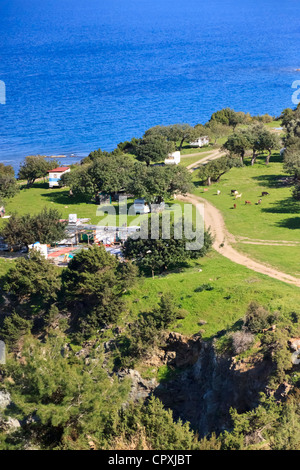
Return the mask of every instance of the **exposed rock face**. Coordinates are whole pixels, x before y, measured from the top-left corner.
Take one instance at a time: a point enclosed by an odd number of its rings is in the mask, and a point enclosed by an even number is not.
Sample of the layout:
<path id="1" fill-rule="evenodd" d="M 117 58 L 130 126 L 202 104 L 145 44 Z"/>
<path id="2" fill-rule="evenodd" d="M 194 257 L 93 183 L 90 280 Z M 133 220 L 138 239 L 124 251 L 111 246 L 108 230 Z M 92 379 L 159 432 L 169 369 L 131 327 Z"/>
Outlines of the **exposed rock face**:
<path id="1" fill-rule="evenodd" d="M 6 433 L 10 433 L 15 431 L 19 428 L 21 427 L 20 422 L 16 419 L 9 417 L 4 417 L 0 415 L 0 430 L 6 432 Z"/>
<path id="2" fill-rule="evenodd" d="M 145 359 L 144 363 L 150 366 L 158 367 L 167 364 L 179 368 L 191 366 L 195 364 L 198 360 L 202 345 L 201 336 L 196 334 L 192 337 L 187 337 L 178 333 L 171 332 L 166 334 L 163 339 L 164 347 L 156 350 L 152 351 L 150 356 Z"/>
<path id="3" fill-rule="evenodd" d="M 141 399 L 146 399 L 155 389 L 159 385 L 155 379 L 147 380 L 143 379 L 138 371 L 131 369 L 125 369 L 117 374 L 119 378 L 129 377 L 132 382 L 131 390 L 129 396 L 129 401 L 138 401 Z"/>
<path id="4" fill-rule="evenodd" d="M 289 343 L 292 350 L 294 351 L 291 359 L 293 364 L 297 365 L 300 364 L 300 338 L 292 338 Z"/>
<path id="5" fill-rule="evenodd" d="M 165 406 L 173 410 L 174 417 L 190 422 L 193 428 L 199 432 L 200 436 L 206 435 L 213 431 L 217 433 L 229 428 L 231 424 L 229 412 L 230 408 L 234 407 L 240 412 L 248 411 L 257 405 L 259 397 L 259 393 L 265 389 L 271 366 L 268 362 L 260 360 L 248 367 L 242 368 L 230 358 L 217 356 L 212 344 L 202 342 L 201 349 L 196 362 L 173 380 L 167 383 L 159 385 L 155 391 L 155 395 L 159 397 Z"/>
<path id="6" fill-rule="evenodd" d="M 11 397 L 9 393 L 7 391 L 3 390 L 1 391 L 0 389 L 0 411 L 3 410 L 8 407 L 11 403 Z"/>
<path id="7" fill-rule="evenodd" d="M 5 364 L 6 362 L 6 350 L 5 343 L 2 341 L 0 341 L 0 364 Z"/>
<path id="8" fill-rule="evenodd" d="M 3 415 L 3 411 L 11 404 L 11 397 L 9 393 L 3 390 L 1 391 L 0 392 L 0 430 L 5 432 L 8 433 L 13 432 L 21 426 L 19 421 L 16 419 L 9 417 L 7 417 Z"/>
<path id="9" fill-rule="evenodd" d="M 194 335 L 191 339 L 177 333 L 170 333 L 166 339 L 166 349 L 165 347 L 167 362 L 169 364 L 179 368 L 191 366 L 195 364 L 198 360 L 202 347 L 201 335 Z"/>
<path id="10" fill-rule="evenodd" d="M 158 384 L 155 379 L 149 380 L 143 379 L 137 370 L 128 369 L 117 373 L 120 378 L 128 377 L 133 381 L 129 399 L 135 401 L 147 398 L 152 393 L 160 399 L 166 407 L 172 410 L 175 419 L 181 418 L 184 422 L 189 421 L 193 429 L 202 437 L 213 432 L 219 433 L 231 427 L 230 408 L 235 408 L 241 413 L 252 409 L 258 404 L 260 392 L 267 391 L 268 379 L 273 366 L 271 361 L 264 360 L 262 356 L 257 355 L 246 360 L 237 362 L 234 358 L 217 354 L 214 347 L 214 343 L 202 341 L 200 334 L 188 337 L 175 333 L 167 333 L 163 340 L 164 346 L 155 350 L 143 361 L 144 365 L 158 367 L 166 364 L 183 371 L 170 381 Z"/>

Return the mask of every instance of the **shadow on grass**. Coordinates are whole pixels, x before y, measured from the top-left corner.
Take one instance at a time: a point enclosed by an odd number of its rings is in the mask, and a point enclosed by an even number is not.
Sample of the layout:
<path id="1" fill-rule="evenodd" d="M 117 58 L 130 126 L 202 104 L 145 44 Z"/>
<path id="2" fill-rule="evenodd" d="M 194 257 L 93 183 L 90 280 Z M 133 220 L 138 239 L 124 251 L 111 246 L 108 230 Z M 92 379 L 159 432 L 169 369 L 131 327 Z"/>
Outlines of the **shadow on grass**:
<path id="1" fill-rule="evenodd" d="M 253 180 L 257 181 L 259 186 L 271 188 L 276 188 L 281 187 L 286 184 L 283 184 L 283 179 L 282 175 L 274 174 L 270 175 L 263 175 L 252 177 Z"/>
<path id="2" fill-rule="evenodd" d="M 278 226 L 285 228 L 292 229 L 290 230 L 300 229 L 300 217 L 295 217 L 287 219 L 286 219 L 277 223 L 277 227 Z"/>
<path id="3" fill-rule="evenodd" d="M 49 188 L 49 184 L 46 180 L 46 182 L 37 182 L 33 184 L 34 185 L 28 187 L 26 183 L 20 185 L 20 190 L 24 191 L 32 189 L 47 189 Z"/>
<path id="4" fill-rule="evenodd" d="M 195 151 L 205 149 L 208 151 L 215 146 L 213 145 L 215 144 L 211 143 L 206 145 L 202 147 L 196 147 L 192 146 L 187 143 L 184 143 L 182 147 L 182 150 L 188 150 Z M 200 151 L 199 153 L 201 153 Z"/>
<path id="5" fill-rule="evenodd" d="M 204 188 L 208 186 L 204 185 L 206 184 L 200 181 L 194 181 L 193 184 L 195 187 L 196 188 L 202 188 L 200 187 Z"/>
<path id="6" fill-rule="evenodd" d="M 271 203 L 269 207 L 265 208 L 262 208 L 262 212 L 269 213 L 296 214 L 300 212 L 300 202 L 295 200 L 291 197 L 289 197 L 289 198 Z"/>
<path id="7" fill-rule="evenodd" d="M 85 198 L 81 196 L 74 196 L 70 197 L 69 192 L 69 190 L 59 191 L 55 192 L 57 191 L 54 189 L 49 189 L 48 192 L 42 193 L 41 196 L 48 200 L 57 204 L 68 205 L 76 205 L 84 203 L 87 204 L 93 204 L 93 203 L 89 198 Z M 94 204 L 95 206 L 96 208 L 96 204 Z"/>
<path id="8" fill-rule="evenodd" d="M 259 165 L 266 167 L 266 161 L 267 153 L 263 153 L 265 154 L 259 154 L 257 157 L 255 164 L 256 166 Z M 280 154 L 279 152 L 275 152 L 271 154 L 270 163 L 281 163 L 283 162 L 283 158 Z M 251 157 L 250 155 L 250 160 L 248 156 L 247 164 L 251 166 Z"/>

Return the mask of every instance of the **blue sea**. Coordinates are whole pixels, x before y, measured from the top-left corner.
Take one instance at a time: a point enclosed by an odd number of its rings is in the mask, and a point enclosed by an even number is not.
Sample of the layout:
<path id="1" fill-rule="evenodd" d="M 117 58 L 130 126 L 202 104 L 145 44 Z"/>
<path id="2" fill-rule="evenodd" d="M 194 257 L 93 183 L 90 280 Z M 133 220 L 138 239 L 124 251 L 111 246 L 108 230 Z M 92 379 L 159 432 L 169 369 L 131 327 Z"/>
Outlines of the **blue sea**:
<path id="1" fill-rule="evenodd" d="M 35 154 L 84 156 L 94 149 L 113 150 L 119 142 L 141 136 L 150 126 L 186 122 L 192 124 L 205 123 L 213 112 L 226 106 L 253 114 L 267 113 L 278 116 L 285 107 L 292 107 L 293 82 L 300 79 L 300 43 L 300 0 L 171 0 L 0 0 L 0 80 L 6 84 L 6 104 L 0 104 L 0 160 L 13 165 L 16 171 L 25 156 Z M 73 157 L 62 160 L 64 164 L 77 160 Z"/>

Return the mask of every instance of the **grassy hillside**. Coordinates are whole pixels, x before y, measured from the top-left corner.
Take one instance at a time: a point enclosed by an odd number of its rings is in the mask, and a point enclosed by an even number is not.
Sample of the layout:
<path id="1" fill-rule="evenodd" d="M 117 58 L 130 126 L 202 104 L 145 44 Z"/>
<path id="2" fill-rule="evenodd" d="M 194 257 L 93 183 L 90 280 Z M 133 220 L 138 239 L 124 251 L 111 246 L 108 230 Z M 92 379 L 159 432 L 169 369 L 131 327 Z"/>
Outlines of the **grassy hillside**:
<path id="1" fill-rule="evenodd" d="M 299 242 L 300 216 L 300 203 L 294 200 L 291 195 L 291 187 L 288 178 L 283 169 L 282 161 L 278 153 L 273 155 L 270 164 L 266 167 L 263 155 L 254 166 L 246 165 L 242 168 L 235 168 L 221 178 L 220 183 L 212 185 L 206 193 L 199 183 L 196 170 L 193 176 L 195 187 L 195 194 L 205 198 L 214 204 L 223 214 L 227 228 L 239 241 L 237 248 L 254 258 L 260 260 L 291 274 L 300 275 L 300 246 L 266 246 L 250 244 L 245 244 L 247 238 L 254 240 L 260 240 L 270 243 L 274 241 L 285 242 Z M 232 188 L 238 190 L 242 197 L 236 200 L 231 195 Z M 263 191 L 269 192 L 269 196 L 263 196 L 261 205 L 257 204 Z M 245 205 L 245 200 L 251 201 L 252 205 Z M 217 190 L 222 191 L 218 197 Z M 238 206 L 234 209 L 234 204 Z"/>
<path id="2" fill-rule="evenodd" d="M 100 222 L 103 217 L 97 214 L 97 205 L 91 202 L 82 200 L 82 196 L 77 196 L 69 197 L 69 188 L 55 188 L 51 189 L 48 187 L 48 183 L 35 183 L 32 188 L 26 189 L 28 188 L 22 189 L 11 201 L 10 199 L 6 205 L 6 214 L 9 215 L 13 213 L 16 213 L 20 215 L 27 214 L 34 214 L 39 213 L 44 207 L 58 209 L 63 218 L 68 218 L 69 214 L 77 214 L 78 218 L 90 218 L 92 224 L 96 224 Z M 129 222 L 133 221 L 135 217 L 129 217 Z M 130 206 L 134 200 L 128 200 Z M 0 225 L 6 222 L 1 219 Z M 117 206 L 115 203 L 116 209 L 117 211 Z"/>
<path id="3" fill-rule="evenodd" d="M 231 329 L 243 317 L 250 302 L 254 300 L 273 310 L 280 310 L 284 312 L 299 311 L 300 292 L 299 288 L 286 284 L 253 272 L 224 258 L 213 251 L 206 257 L 199 260 L 180 272 L 174 272 L 169 274 L 141 280 L 128 297 L 128 305 L 134 316 L 139 312 L 150 310 L 159 300 L 162 293 L 172 292 L 178 306 L 189 311 L 189 315 L 184 319 L 177 322 L 170 330 L 189 335 L 194 334 L 202 330 L 204 338 L 209 338 L 222 329 Z M 209 284 L 213 289 L 200 292 L 194 291 L 204 284 Z M 202 326 L 202 321 L 207 322 Z"/>

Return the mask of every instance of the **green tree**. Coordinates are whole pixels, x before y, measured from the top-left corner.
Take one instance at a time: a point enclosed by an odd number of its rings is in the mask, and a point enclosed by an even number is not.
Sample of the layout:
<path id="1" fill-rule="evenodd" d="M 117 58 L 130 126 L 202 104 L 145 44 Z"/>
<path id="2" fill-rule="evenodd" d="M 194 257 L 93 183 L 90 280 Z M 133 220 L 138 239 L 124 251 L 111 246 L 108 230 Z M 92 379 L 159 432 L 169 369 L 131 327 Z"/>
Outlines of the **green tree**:
<path id="1" fill-rule="evenodd" d="M 92 163 L 83 165 L 68 174 L 62 176 L 62 182 L 71 188 L 74 194 L 82 195 L 85 198 L 93 198 L 95 201 L 99 192 L 104 192 L 112 194 L 116 193 L 127 188 L 129 177 L 134 170 L 134 162 L 127 156 L 122 155 L 116 156 L 105 156 L 101 155 L 93 159 Z"/>
<path id="2" fill-rule="evenodd" d="M 108 158 L 117 156 L 121 156 L 123 155 L 123 151 L 118 146 L 116 149 L 111 152 L 103 151 L 100 148 L 96 150 L 91 152 L 88 156 L 81 160 L 81 164 L 86 165 L 84 164 L 89 164 L 93 162 L 99 158 Z"/>
<path id="3" fill-rule="evenodd" d="M 235 410 L 231 408 L 231 416 L 233 423 L 232 430 L 231 432 L 225 431 L 220 438 L 222 443 L 221 450 L 247 450 L 247 437 L 253 436 L 253 437 L 258 435 L 264 437 L 264 436 L 268 437 L 269 433 L 274 431 L 279 423 L 281 411 L 281 404 L 278 404 L 273 397 L 267 399 L 262 393 L 259 406 L 252 410 L 245 413 L 240 414 Z"/>
<path id="4" fill-rule="evenodd" d="M 236 155 L 240 157 L 243 164 L 246 151 L 251 149 L 253 153 L 252 152 L 251 166 L 255 163 L 258 153 L 261 152 L 267 151 L 266 162 L 267 166 L 269 164 L 271 156 L 273 150 L 279 149 L 281 144 L 280 139 L 277 135 L 268 130 L 263 124 L 256 124 L 249 126 L 245 129 L 239 129 L 234 134 L 229 137 L 223 147 L 226 150 L 232 155 Z"/>
<path id="5" fill-rule="evenodd" d="M 173 296 L 168 293 L 161 296 L 159 304 L 150 311 L 141 313 L 136 321 L 130 325 L 129 334 L 119 340 L 119 345 L 121 353 L 120 361 L 123 366 L 128 367 L 134 367 L 135 362 L 150 352 L 153 347 L 159 345 L 162 341 L 162 332 L 168 328 L 177 318 L 183 318 L 183 312 L 175 303 Z M 185 315 L 189 313 L 186 310 Z"/>
<path id="6" fill-rule="evenodd" d="M 38 214 L 30 216 L 29 214 L 21 216 L 14 214 L 9 218 L 6 224 L 1 231 L 1 236 L 5 239 L 7 244 L 11 246 L 27 246 L 38 241 L 43 244 L 52 244 L 65 238 L 66 223 L 60 221 L 61 217 L 59 213 L 56 209 L 49 209 L 45 208 Z"/>
<path id="7" fill-rule="evenodd" d="M 296 119 L 300 117 L 300 108 L 298 105 L 296 109 L 286 108 L 282 113 L 279 119 L 281 120 L 282 124 L 283 127 L 288 128 L 292 121 L 298 120 Z"/>
<path id="8" fill-rule="evenodd" d="M 176 124 L 168 126 L 157 126 L 153 127 L 146 131 L 144 136 L 145 138 L 161 136 L 168 141 L 176 144 L 177 148 L 181 151 L 185 141 L 188 142 L 195 140 L 199 135 L 199 129 L 195 128 L 188 124 L 184 123 L 185 124 Z"/>
<path id="9" fill-rule="evenodd" d="M 166 410 L 160 400 L 152 396 L 147 402 L 135 404 L 131 404 L 121 412 L 116 431 L 116 438 L 112 441 L 112 445 L 119 445 L 121 436 L 124 448 L 130 448 L 135 441 L 136 445 L 135 450 L 145 450 L 149 449 L 162 450 L 197 450 L 199 447 L 197 437 L 191 429 L 189 423 L 183 423 L 181 420 L 175 421 L 171 410 Z"/>
<path id="10" fill-rule="evenodd" d="M 4 341 L 8 346 L 13 347 L 19 340 L 23 336 L 29 333 L 31 329 L 32 325 L 32 321 L 23 318 L 14 311 L 11 315 L 5 317 L 2 324 L 0 328 L 0 339 Z"/>
<path id="11" fill-rule="evenodd" d="M 233 127 L 234 131 L 236 127 L 244 122 L 246 118 L 245 114 L 241 112 L 237 112 L 229 108 L 225 108 L 223 109 L 218 111 L 212 114 L 209 124 L 209 126 L 211 122 L 216 121 L 224 125 L 232 127 Z"/>
<path id="12" fill-rule="evenodd" d="M 178 150 L 181 151 L 184 143 L 185 141 L 189 143 L 199 137 L 198 129 L 193 127 L 188 124 L 176 124 L 171 126 L 170 127 L 170 135 L 169 139 L 175 142 L 179 141 Z"/>
<path id="13" fill-rule="evenodd" d="M 296 184 L 299 180 L 300 183 L 300 138 L 298 143 L 288 147 L 284 152 L 284 168 L 288 173 L 294 177 Z"/>
<path id="14" fill-rule="evenodd" d="M 20 306 L 25 306 L 32 313 L 34 307 L 38 307 L 37 314 L 42 309 L 48 307 L 57 300 L 58 294 L 61 286 L 60 271 L 57 267 L 47 260 L 36 250 L 32 250 L 27 258 L 19 258 L 4 277 L 4 291 L 8 293 L 13 299 L 17 300 Z"/>
<path id="15" fill-rule="evenodd" d="M 20 420 L 31 418 L 23 431 L 23 443 L 25 434 L 35 444 L 42 448 L 66 450 L 90 449 L 89 441 L 93 441 L 98 449 L 105 448 L 107 440 L 112 432 L 118 419 L 118 413 L 129 392 L 129 384 L 126 380 L 121 383 L 113 376 L 109 376 L 103 367 L 103 359 L 100 352 L 91 351 L 89 362 L 76 357 L 69 351 L 67 357 L 61 352 L 65 350 L 65 337 L 53 333 L 42 343 L 31 337 L 25 344 L 22 353 L 24 359 L 22 364 L 13 360 L 7 362 L 7 372 L 15 383 L 9 388 Z"/>
<path id="16" fill-rule="evenodd" d="M 263 132 L 259 135 L 260 145 L 260 149 L 261 149 L 268 152 L 266 158 L 266 165 L 268 165 L 269 164 L 272 153 L 273 150 L 277 150 L 281 147 L 281 142 L 279 136 L 271 132 L 265 128 Z"/>
<path id="17" fill-rule="evenodd" d="M 297 110 L 293 112 L 293 119 L 285 123 L 287 134 L 285 139 L 284 162 L 284 167 L 285 171 L 293 177 L 294 181 L 293 194 L 293 198 L 300 201 L 300 115 L 298 119 L 294 119 L 295 113 L 300 114 L 300 107 L 298 106 Z"/>
<path id="18" fill-rule="evenodd" d="M 227 125 L 220 122 L 216 120 L 212 120 L 205 126 L 203 135 L 207 134 L 212 140 L 213 138 L 216 145 L 217 141 L 217 140 L 230 134 L 231 130 L 230 126 Z"/>
<path id="19" fill-rule="evenodd" d="M 147 167 L 137 164 L 135 167 L 135 171 L 131 174 L 127 189 L 128 189 L 129 193 L 133 194 L 137 197 L 143 197 L 148 203 L 159 203 L 164 200 L 172 198 L 177 194 L 185 194 L 191 190 L 192 186 L 192 182 L 191 175 L 186 168 L 177 166 L 153 166 Z"/>
<path id="20" fill-rule="evenodd" d="M 179 310 L 175 303 L 173 295 L 169 293 L 165 293 L 161 298 L 159 303 L 158 308 L 154 309 L 152 313 L 156 322 L 157 329 L 166 329 L 178 318 Z"/>
<path id="21" fill-rule="evenodd" d="M 119 143 L 117 147 L 122 152 L 131 154 L 136 155 L 137 151 L 137 148 L 140 143 L 142 139 L 134 138 L 132 138 L 131 141 L 127 141 Z"/>
<path id="22" fill-rule="evenodd" d="M 298 201 L 300 200 L 300 183 L 296 183 L 293 189 L 292 194 L 293 194 L 293 198 Z"/>
<path id="23" fill-rule="evenodd" d="M 160 224 L 158 237 L 156 240 L 150 236 L 146 239 L 140 238 L 128 238 L 124 244 L 123 251 L 125 257 L 133 260 L 139 266 L 141 270 L 153 275 L 156 273 L 161 273 L 171 268 L 183 265 L 190 259 L 198 257 L 202 257 L 206 255 L 212 244 L 212 238 L 209 232 L 205 231 L 203 247 L 197 250 L 187 250 L 187 240 L 182 229 L 183 238 L 176 237 L 176 232 L 178 225 L 173 222 L 170 226 L 170 238 L 163 238 L 163 233 L 161 223 Z M 151 234 L 151 225 L 149 221 L 149 229 L 148 233 Z M 148 224 L 148 221 L 144 223 Z"/>
<path id="24" fill-rule="evenodd" d="M 13 167 L 9 165 L 5 165 L 2 163 L 0 163 L 0 200 L 5 199 L 11 198 L 15 196 L 19 190 L 19 187 L 16 180 L 14 175 L 14 171 Z"/>
<path id="25" fill-rule="evenodd" d="M 241 164 L 234 158 L 226 157 L 222 157 L 207 163 L 201 166 L 198 172 L 198 176 L 201 183 L 210 186 L 212 183 L 219 182 L 220 178 L 225 174 L 232 168 Z"/>
<path id="26" fill-rule="evenodd" d="M 270 312 L 263 307 L 258 304 L 258 303 L 254 301 L 249 304 L 246 314 L 244 324 L 247 330 L 253 333 L 258 333 L 262 330 L 270 326 L 271 320 L 271 316 Z"/>
<path id="27" fill-rule="evenodd" d="M 120 261 L 115 257 L 107 252 L 104 247 L 93 246 L 87 250 L 83 250 L 76 255 L 70 262 L 68 266 L 62 275 L 63 289 L 64 298 L 72 313 L 72 319 L 74 328 L 85 336 L 89 336 L 102 326 L 115 322 L 124 310 L 124 302 L 122 297 L 124 290 L 129 288 L 133 284 L 135 277 L 131 274 L 131 279 L 129 279 L 127 270 L 120 267 Z"/>
<path id="28" fill-rule="evenodd" d="M 150 135 L 143 138 L 140 142 L 136 149 L 137 158 L 141 161 L 145 162 L 149 166 L 151 162 L 160 162 L 164 161 L 167 157 L 174 149 L 174 145 L 170 142 L 164 137 L 158 134 Z"/>
<path id="29" fill-rule="evenodd" d="M 246 150 L 250 149 L 250 144 L 249 139 L 247 134 L 247 130 L 243 129 L 242 130 L 238 130 L 233 134 L 229 136 L 223 147 L 225 149 L 224 150 L 228 151 L 230 155 L 234 156 L 235 155 L 239 157 L 243 165 L 244 161 Z"/>
<path id="30" fill-rule="evenodd" d="M 36 179 L 40 178 L 44 178 L 48 175 L 48 171 L 55 168 L 60 164 L 55 160 L 47 161 L 46 157 L 41 155 L 35 156 L 27 156 L 24 161 L 19 170 L 18 177 L 20 179 L 27 179 L 27 186 L 29 187 L 33 185 Z"/>
<path id="31" fill-rule="evenodd" d="M 279 147 L 279 141 L 277 136 L 273 136 L 266 128 L 263 124 L 259 123 L 260 124 L 255 124 L 248 127 L 246 133 L 249 144 L 249 147 L 252 151 L 251 165 L 254 165 L 256 161 L 258 155 L 266 150 L 269 152 L 266 158 L 267 165 L 269 162 L 272 150 Z"/>

